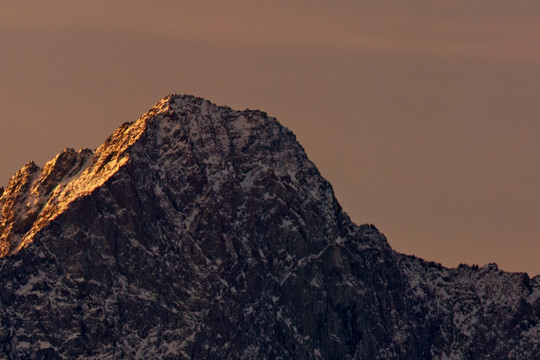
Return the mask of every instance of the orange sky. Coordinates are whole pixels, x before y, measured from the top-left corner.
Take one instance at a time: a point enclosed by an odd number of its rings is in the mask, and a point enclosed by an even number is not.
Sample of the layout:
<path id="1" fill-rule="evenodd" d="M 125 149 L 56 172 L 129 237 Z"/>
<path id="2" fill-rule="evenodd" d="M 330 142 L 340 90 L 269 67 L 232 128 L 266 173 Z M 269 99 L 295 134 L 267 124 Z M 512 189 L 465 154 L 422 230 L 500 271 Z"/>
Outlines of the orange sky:
<path id="1" fill-rule="evenodd" d="M 374 223 L 388 238 L 394 249 L 448 265 L 498 263 L 502 269 L 540 274 L 540 140 L 540 3 L 536 1 L 391 1 L 215 0 L 199 1 L 56 1 L 52 3 L 35 1 L 11 2 L 0 7 L 0 184 L 5 185 L 11 175 L 31 159 L 41 165 L 65 147 L 96 147 L 122 122 L 134 120 L 167 93 L 191 93 L 238 109 L 257 108 L 275 116 L 295 133 L 325 177 L 330 180 L 343 207 L 357 223 Z"/>

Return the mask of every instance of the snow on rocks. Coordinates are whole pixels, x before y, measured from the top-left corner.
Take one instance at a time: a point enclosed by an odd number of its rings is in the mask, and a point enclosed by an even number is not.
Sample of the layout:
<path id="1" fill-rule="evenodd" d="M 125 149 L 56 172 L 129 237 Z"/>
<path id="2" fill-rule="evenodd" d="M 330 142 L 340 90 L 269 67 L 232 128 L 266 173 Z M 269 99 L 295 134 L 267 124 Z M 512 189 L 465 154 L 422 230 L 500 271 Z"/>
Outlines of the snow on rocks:
<path id="1" fill-rule="evenodd" d="M 392 251 L 385 238 L 373 225 L 356 226 L 340 208 L 330 184 L 322 177 L 292 133 L 262 111 L 237 111 L 190 95 L 171 95 L 161 100 L 137 121 L 120 126 L 96 151 L 66 149 L 42 168 L 30 162 L 18 172 L 0 195 L 0 306 L 2 317 L 0 332 L 0 358 L 70 358 L 104 359 L 127 358 L 199 359 L 320 358 L 351 359 L 504 359 L 539 359 L 540 278 L 503 272 L 495 266 L 447 268 Z"/>

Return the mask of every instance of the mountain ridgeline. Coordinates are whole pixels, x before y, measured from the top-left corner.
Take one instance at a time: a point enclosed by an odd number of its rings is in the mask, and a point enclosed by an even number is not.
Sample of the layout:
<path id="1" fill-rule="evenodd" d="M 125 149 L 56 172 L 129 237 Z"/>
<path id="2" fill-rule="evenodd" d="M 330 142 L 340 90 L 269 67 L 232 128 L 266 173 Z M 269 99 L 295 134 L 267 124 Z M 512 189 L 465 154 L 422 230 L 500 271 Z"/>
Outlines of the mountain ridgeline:
<path id="1" fill-rule="evenodd" d="M 96 151 L 66 149 L 42 168 L 31 162 L 14 175 L 0 197 L 0 301 L 1 307 L 0 358 L 19 359 L 540 359 L 540 278 L 500 271 L 497 266 L 448 268 L 391 250 L 384 236 L 372 225 L 356 226 L 342 210 L 331 187 L 308 158 L 292 133 L 262 111 L 234 111 L 192 96 L 169 95 L 136 121 L 122 125 Z"/>

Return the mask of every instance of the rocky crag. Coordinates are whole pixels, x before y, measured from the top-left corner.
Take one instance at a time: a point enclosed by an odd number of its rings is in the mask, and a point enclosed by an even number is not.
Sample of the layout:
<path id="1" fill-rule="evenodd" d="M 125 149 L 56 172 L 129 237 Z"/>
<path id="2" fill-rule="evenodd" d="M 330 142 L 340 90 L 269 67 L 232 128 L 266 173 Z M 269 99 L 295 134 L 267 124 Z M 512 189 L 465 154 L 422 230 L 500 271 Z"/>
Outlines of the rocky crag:
<path id="1" fill-rule="evenodd" d="M 337 203 L 331 185 L 321 176 L 291 132 L 261 111 L 236 111 L 195 97 L 174 95 L 164 98 L 136 122 L 124 124 L 95 151 L 66 149 L 42 168 L 31 162 L 16 173 L 0 196 L 0 358 L 18 359 L 540 359 L 540 277 L 530 278 L 526 274 L 502 272 L 494 265 L 451 269 L 391 250 L 384 236 L 372 225 L 355 226 Z"/>

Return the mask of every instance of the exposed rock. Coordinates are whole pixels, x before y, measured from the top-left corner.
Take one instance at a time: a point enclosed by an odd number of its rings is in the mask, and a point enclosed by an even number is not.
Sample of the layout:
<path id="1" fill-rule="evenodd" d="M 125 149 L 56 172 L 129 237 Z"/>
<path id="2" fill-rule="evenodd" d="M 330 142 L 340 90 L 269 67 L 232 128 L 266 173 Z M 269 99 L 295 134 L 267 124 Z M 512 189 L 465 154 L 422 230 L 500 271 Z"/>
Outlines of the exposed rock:
<path id="1" fill-rule="evenodd" d="M 89 149 L 76 152 L 72 149 L 63 149 L 65 150 L 50 161 L 41 169 L 33 162 L 28 163 L 11 179 L 5 192 L 3 190 L 0 199 L 1 216 L 0 221 L 0 257 L 17 251 L 24 235 L 28 233 L 38 218 L 43 218 L 42 209 L 54 195 L 56 191 L 78 174 L 85 165 L 92 153 Z"/>
<path id="2" fill-rule="evenodd" d="M 328 182 L 323 179 L 291 132 L 261 111 L 235 111 L 195 97 L 173 95 L 162 100 L 138 121 L 122 125 L 96 152 L 66 150 L 41 169 L 31 162 L 15 175 L 0 199 L 1 260 L 0 267 L 2 325 L 0 329 L 0 357 L 15 359 L 72 358 L 119 359 L 540 359 L 540 277 L 530 278 L 525 274 L 503 272 L 493 265 L 451 269 L 392 251 L 383 235 L 372 225 L 355 226 L 341 209 Z"/>

